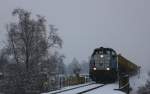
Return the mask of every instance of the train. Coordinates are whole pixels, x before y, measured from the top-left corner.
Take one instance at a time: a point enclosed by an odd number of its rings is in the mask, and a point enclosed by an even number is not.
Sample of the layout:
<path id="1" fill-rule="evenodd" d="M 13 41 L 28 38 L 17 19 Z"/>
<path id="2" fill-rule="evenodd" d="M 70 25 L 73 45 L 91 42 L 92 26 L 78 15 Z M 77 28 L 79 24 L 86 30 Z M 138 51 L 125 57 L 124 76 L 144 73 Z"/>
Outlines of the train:
<path id="1" fill-rule="evenodd" d="M 139 66 L 138 66 L 127 59 L 120 54 L 117 54 L 117 52 L 111 48 L 107 48 L 102 47 L 94 49 L 93 54 L 91 55 L 89 67 L 89 76 L 93 81 L 98 82 L 113 82 L 117 81 L 119 76 L 123 74 L 133 75 L 136 74 L 139 68 Z"/>

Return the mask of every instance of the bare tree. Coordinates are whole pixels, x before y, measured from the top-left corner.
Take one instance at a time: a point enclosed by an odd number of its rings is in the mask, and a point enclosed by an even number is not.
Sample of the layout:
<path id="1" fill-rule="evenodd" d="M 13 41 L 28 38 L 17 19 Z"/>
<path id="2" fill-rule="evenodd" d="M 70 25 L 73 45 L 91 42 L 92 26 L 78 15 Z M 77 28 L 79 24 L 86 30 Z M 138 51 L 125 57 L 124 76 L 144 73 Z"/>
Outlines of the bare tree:
<path id="1" fill-rule="evenodd" d="M 74 73 L 78 78 L 81 71 L 81 65 L 80 65 L 78 60 L 75 58 L 73 58 L 73 59 L 69 66 L 68 65 L 70 73 Z"/>
<path id="2" fill-rule="evenodd" d="M 0 52 L 0 72 L 3 72 L 4 71 L 4 67 L 9 63 L 8 58 L 9 60 L 7 50 L 5 49 L 1 49 Z"/>
<path id="3" fill-rule="evenodd" d="M 89 62 L 84 60 L 81 62 L 81 73 L 86 74 L 90 73 L 89 72 Z"/>
<path id="4" fill-rule="evenodd" d="M 62 47 L 62 41 L 60 37 L 58 36 L 57 32 L 57 28 L 56 28 L 52 25 L 50 25 L 50 32 L 47 32 L 46 26 L 46 22 L 45 18 L 39 15 L 37 15 L 37 19 L 34 19 L 31 17 L 31 13 L 23 9 L 14 9 L 13 13 L 12 11 L 13 16 L 17 16 L 18 19 L 17 22 L 8 24 L 7 26 L 8 38 L 8 48 L 10 52 L 10 55 L 12 55 L 14 60 L 16 64 L 13 69 L 15 69 L 16 75 L 14 75 L 12 76 L 18 78 L 17 82 L 16 80 L 17 85 L 19 84 L 18 88 L 19 86 L 20 88 L 20 83 L 23 87 L 28 88 L 38 87 L 41 88 L 38 85 L 39 80 L 40 81 L 36 75 L 38 75 L 40 70 L 39 68 L 40 66 L 39 65 L 49 58 L 48 57 L 49 49 L 53 47 Z M 23 83 L 24 81 L 25 83 L 25 84 Z M 16 91 L 15 94 L 17 94 Z M 23 65 L 23 69 L 22 67 Z"/>
<path id="5" fill-rule="evenodd" d="M 60 55 L 57 51 L 55 52 L 54 53 L 54 54 L 48 56 L 48 59 L 45 60 L 44 63 L 41 64 L 42 68 L 42 71 L 47 71 L 49 74 L 50 76 L 50 74 L 55 72 L 57 74 L 64 74 L 65 72 L 65 66 L 63 60 L 65 57 L 64 55 Z"/>
<path id="6" fill-rule="evenodd" d="M 57 46 L 61 47 L 62 43 L 62 41 L 60 37 L 58 36 L 56 32 L 57 30 L 52 24 L 50 27 L 50 32 L 48 36 L 47 34 L 46 27 L 45 22 L 46 22 L 45 18 L 38 15 L 37 18 L 37 20 L 31 19 L 31 13 L 23 9 L 15 9 L 12 14 L 18 16 L 19 23 L 12 23 L 7 26 L 8 35 L 9 45 L 10 48 L 12 53 L 13 54 L 16 61 L 16 63 L 25 63 L 26 67 L 26 70 L 29 71 L 30 67 L 33 67 L 31 66 L 35 64 L 33 63 L 38 63 L 46 56 L 48 52 L 48 48 L 52 47 Z"/>

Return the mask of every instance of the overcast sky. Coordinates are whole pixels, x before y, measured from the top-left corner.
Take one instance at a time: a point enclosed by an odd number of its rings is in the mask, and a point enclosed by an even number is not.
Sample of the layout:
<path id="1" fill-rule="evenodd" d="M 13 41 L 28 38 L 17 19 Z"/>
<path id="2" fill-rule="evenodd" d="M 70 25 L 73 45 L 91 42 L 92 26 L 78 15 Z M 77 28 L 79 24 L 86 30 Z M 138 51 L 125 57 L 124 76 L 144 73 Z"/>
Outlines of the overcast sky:
<path id="1" fill-rule="evenodd" d="M 62 51 L 66 56 L 65 62 L 68 63 L 72 61 L 73 57 L 76 57 L 80 61 L 84 60 L 88 60 L 88 58 L 92 53 L 93 49 L 101 46 L 106 47 L 111 47 L 119 53 L 126 57 L 130 60 L 148 69 L 150 66 L 150 0 L 0 0 L 0 39 L 3 40 L 6 38 L 4 33 L 6 24 L 12 21 L 11 11 L 12 12 L 14 8 L 23 8 L 31 11 L 34 15 L 39 14 L 45 16 L 47 20 L 48 24 L 54 24 L 59 29 L 59 33 L 62 38 L 64 42 Z"/>

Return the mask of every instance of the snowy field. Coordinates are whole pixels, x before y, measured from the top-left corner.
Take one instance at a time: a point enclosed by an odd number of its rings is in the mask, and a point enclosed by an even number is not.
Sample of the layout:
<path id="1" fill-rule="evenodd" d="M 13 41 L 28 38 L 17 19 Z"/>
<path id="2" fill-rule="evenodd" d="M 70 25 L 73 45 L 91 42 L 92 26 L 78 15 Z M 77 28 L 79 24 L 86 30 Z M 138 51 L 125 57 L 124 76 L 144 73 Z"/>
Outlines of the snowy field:
<path id="1" fill-rule="evenodd" d="M 84 94 L 126 94 L 120 91 L 115 90 L 113 90 L 118 88 L 118 84 L 116 83 L 112 84 L 109 84 L 104 86 L 91 91 Z M 79 88 L 71 90 L 64 92 L 58 93 L 61 94 L 77 94 L 78 92 L 86 90 L 100 85 L 101 84 L 95 84 L 91 85 Z M 63 88 L 60 90 L 55 91 L 47 93 L 42 93 L 45 94 L 50 94 L 60 91 L 72 88 L 77 87 L 82 85 L 74 85 L 76 86 L 72 86 Z"/>

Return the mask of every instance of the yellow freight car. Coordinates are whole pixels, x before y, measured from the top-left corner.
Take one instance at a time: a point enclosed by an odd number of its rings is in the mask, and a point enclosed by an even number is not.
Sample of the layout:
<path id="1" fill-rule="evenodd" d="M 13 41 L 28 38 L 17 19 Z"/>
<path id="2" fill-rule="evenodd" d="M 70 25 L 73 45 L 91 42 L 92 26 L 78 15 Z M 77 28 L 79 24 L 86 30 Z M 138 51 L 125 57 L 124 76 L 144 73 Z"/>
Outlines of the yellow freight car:
<path id="1" fill-rule="evenodd" d="M 118 71 L 121 73 L 130 74 L 128 75 L 133 75 L 137 73 L 140 67 L 130 61 L 124 57 L 120 54 L 118 56 Z"/>

